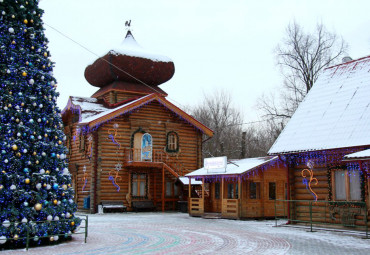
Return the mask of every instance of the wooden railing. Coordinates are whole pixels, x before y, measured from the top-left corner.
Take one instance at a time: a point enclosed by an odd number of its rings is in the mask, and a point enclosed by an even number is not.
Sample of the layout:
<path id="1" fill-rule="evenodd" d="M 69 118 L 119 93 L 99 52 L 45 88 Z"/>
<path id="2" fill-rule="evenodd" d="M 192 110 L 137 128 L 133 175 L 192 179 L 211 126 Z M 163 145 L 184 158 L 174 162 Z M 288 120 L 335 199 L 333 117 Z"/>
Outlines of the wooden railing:
<path id="1" fill-rule="evenodd" d="M 141 157 L 141 149 L 128 148 L 124 148 L 124 161 L 125 163 L 130 162 L 151 162 L 164 163 L 169 167 L 175 171 L 179 176 L 183 176 L 185 171 L 184 172 L 185 169 L 181 163 L 176 159 L 176 157 L 171 156 L 162 150 L 153 150 L 152 153 L 152 160 L 142 160 Z"/>
<path id="2" fill-rule="evenodd" d="M 199 216 L 203 215 L 204 211 L 204 199 L 200 198 L 189 198 L 189 214 L 192 216 Z"/>
<path id="3" fill-rule="evenodd" d="M 222 202 L 222 217 L 225 218 L 238 219 L 239 217 L 239 209 L 240 211 L 239 204 L 239 199 L 223 199 Z"/>

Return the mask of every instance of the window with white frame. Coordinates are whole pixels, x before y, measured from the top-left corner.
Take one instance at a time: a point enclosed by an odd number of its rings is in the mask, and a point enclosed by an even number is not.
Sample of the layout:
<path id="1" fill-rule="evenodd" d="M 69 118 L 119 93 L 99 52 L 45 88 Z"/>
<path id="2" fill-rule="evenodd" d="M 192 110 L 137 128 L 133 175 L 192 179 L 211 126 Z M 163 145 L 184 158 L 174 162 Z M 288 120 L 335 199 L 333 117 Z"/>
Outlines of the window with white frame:
<path id="1" fill-rule="evenodd" d="M 334 177 L 334 185 L 333 185 L 335 192 L 334 191 L 335 200 L 340 201 L 360 201 L 361 199 L 361 179 L 360 172 L 356 170 L 355 171 L 343 170 L 335 170 L 333 175 Z"/>

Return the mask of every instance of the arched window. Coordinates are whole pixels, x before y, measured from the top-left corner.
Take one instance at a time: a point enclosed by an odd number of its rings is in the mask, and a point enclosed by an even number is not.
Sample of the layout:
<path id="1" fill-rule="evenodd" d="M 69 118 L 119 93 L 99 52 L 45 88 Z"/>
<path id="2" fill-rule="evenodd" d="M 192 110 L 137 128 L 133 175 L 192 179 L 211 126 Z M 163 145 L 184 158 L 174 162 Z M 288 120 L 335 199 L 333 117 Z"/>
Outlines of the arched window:
<path id="1" fill-rule="evenodd" d="M 179 139 L 177 133 L 173 131 L 167 133 L 167 138 L 166 151 L 169 152 L 178 152 L 179 150 Z"/>

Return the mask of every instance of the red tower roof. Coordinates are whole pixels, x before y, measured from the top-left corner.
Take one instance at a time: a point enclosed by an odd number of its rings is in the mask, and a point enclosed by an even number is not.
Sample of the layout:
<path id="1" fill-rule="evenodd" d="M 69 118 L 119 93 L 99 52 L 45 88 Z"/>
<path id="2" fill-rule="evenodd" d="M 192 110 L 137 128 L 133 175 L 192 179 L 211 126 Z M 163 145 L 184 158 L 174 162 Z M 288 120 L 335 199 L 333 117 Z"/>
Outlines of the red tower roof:
<path id="1" fill-rule="evenodd" d="M 104 87 L 118 81 L 125 82 L 125 83 L 144 84 L 154 87 L 159 85 L 171 79 L 175 72 L 174 64 L 170 58 L 160 55 L 151 53 L 142 48 L 135 40 L 130 30 L 129 30 L 124 40 L 120 46 L 111 50 L 102 57 L 98 58 L 94 63 L 88 66 L 85 70 L 85 78 L 91 85 L 99 87 Z"/>

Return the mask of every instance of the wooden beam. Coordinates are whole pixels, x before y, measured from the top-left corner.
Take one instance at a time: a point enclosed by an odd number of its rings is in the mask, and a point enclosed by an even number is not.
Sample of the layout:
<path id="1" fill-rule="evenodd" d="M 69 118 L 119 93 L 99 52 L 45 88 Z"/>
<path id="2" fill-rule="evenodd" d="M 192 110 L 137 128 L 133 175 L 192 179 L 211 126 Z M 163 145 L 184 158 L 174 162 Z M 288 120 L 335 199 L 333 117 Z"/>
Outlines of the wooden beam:
<path id="1" fill-rule="evenodd" d="M 222 206 L 223 208 L 224 193 L 224 177 L 221 177 L 221 215 L 223 211 L 223 210 Z"/>
<path id="2" fill-rule="evenodd" d="M 239 219 L 241 217 L 242 203 L 242 194 L 241 190 L 242 190 L 241 180 L 241 176 L 239 174 L 238 179 L 238 201 L 239 199 L 238 208 L 238 215 Z"/>
<path id="3" fill-rule="evenodd" d="M 153 169 L 153 196 L 154 204 L 156 205 L 157 198 L 156 195 L 157 194 L 156 189 L 156 185 L 157 187 L 156 182 L 156 173 Z"/>
<path id="4" fill-rule="evenodd" d="M 162 167 L 162 212 L 166 211 L 165 210 L 165 179 L 164 164 Z"/>

